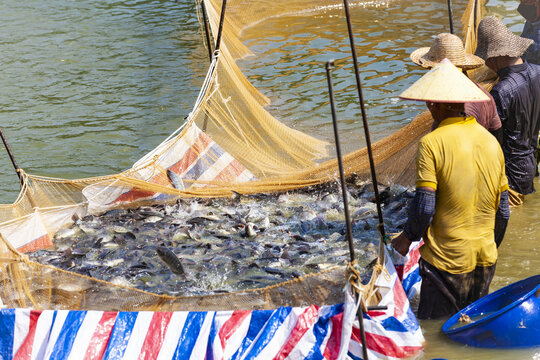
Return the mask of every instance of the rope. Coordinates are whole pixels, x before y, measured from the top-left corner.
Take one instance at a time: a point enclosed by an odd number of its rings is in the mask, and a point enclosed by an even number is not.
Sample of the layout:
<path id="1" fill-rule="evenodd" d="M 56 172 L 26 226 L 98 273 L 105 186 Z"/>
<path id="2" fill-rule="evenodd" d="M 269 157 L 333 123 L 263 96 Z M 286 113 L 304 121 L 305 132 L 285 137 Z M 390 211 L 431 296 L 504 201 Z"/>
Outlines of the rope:
<path id="1" fill-rule="evenodd" d="M 358 264 L 356 259 L 350 262 L 349 262 L 346 269 L 346 273 L 348 278 L 348 283 L 357 295 L 357 308 L 362 304 L 362 311 L 367 314 L 367 308 L 365 304 L 364 295 L 366 288 L 361 283 L 360 272 L 360 268 Z"/>
<path id="2" fill-rule="evenodd" d="M 356 259 L 348 263 L 346 270 L 348 281 L 347 281 L 355 291 L 357 295 L 363 294 L 364 290 L 364 288 L 362 284 L 361 285 L 360 270 L 357 260 Z"/>

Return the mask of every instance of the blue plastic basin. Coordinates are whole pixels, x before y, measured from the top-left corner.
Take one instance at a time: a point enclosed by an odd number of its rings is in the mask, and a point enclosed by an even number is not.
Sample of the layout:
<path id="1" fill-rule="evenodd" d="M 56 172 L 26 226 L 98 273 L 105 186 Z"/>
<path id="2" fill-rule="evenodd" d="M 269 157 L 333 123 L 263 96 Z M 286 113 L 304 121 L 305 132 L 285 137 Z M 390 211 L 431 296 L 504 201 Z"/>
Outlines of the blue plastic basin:
<path id="1" fill-rule="evenodd" d="M 443 333 L 453 340 L 470 346 L 494 348 L 530 347 L 540 345 L 540 275 L 536 275 L 504 287 L 474 302 L 450 318 L 442 327 Z M 474 321 L 469 323 L 458 321 L 463 314 L 467 315 Z"/>

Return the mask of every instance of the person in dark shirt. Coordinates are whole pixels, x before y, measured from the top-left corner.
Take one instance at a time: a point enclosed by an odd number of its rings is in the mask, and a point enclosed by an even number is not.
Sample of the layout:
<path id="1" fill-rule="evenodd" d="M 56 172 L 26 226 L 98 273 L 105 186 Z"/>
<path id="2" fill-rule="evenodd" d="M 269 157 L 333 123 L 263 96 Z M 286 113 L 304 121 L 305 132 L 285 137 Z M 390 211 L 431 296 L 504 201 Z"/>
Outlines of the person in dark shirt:
<path id="1" fill-rule="evenodd" d="M 540 0 L 521 0 L 517 10 L 526 20 L 521 37 L 527 38 L 533 40 L 533 43 L 523 55 L 523 59 L 530 63 L 536 64 L 540 65 Z M 539 176 L 538 165 L 540 162 L 540 141 L 538 142 L 535 156 L 537 165 L 536 170 L 536 176 Z"/>
<path id="2" fill-rule="evenodd" d="M 536 171 L 536 163 L 535 152 L 537 146 L 540 123 L 540 66 L 524 61 L 521 57 L 533 41 L 514 35 L 497 17 L 489 16 L 481 21 L 478 28 L 478 44 L 475 54 L 485 60 L 488 67 L 498 73 L 500 79 L 490 92 L 495 101 L 503 129 L 503 138 L 502 147 L 505 159 L 506 174 L 508 178 L 510 189 L 518 193 L 510 192 L 511 204 L 516 204 L 514 200 L 518 199 L 522 200 L 522 195 L 526 195 L 535 191 L 533 182 Z"/>
<path id="3" fill-rule="evenodd" d="M 540 64 L 540 0 L 521 0 L 520 4 L 517 9 L 517 10 L 526 20 L 521 37 L 533 40 L 533 43 L 523 55 L 523 59 L 530 63 Z"/>
<path id="4" fill-rule="evenodd" d="M 459 68 L 467 75 L 465 71 L 476 69 L 484 65 L 484 61 L 480 58 L 474 55 L 466 53 L 462 41 L 458 36 L 448 33 L 441 33 L 436 36 L 431 47 L 426 47 L 420 48 L 411 53 L 410 57 L 413 62 L 425 68 L 430 69 L 438 64 L 445 58 L 451 61 L 453 65 Z M 502 140 L 502 127 L 501 123 L 494 100 L 491 95 L 478 84 L 474 83 L 491 99 L 487 102 L 470 102 L 465 104 L 465 114 L 474 117 L 476 121 L 494 135 L 501 144 Z"/>

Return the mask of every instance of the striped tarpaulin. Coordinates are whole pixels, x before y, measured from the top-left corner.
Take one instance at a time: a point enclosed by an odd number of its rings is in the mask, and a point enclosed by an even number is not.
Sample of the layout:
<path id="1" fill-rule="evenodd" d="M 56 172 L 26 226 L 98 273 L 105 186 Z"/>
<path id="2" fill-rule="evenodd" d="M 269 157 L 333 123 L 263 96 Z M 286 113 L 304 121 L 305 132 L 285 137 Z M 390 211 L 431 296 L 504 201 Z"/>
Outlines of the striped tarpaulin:
<path id="1" fill-rule="evenodd" d="M 0 234 L 14 247 L 20 252 L 28 252 L 50 247 L 53 245 L 50 233 L 53 233 L 63 226 L 72 223 L 74 216 L 80 217 L 84 216 L 85 212 L 83 208 L 79 206 L 68 206 L 52 209 L 48 209 L 41 211 L 36 210 L 32 213 L 14 222 L 8 223 L 0 228 Z"/>
<path id="2" fill-rule="evenodd" d="M 407 358 L 422 351 L 424 340 L 421 329 L 413 312 L 396 270 L 388 253 L 385 248 L 386 262 L 383 270 L 376 280 L 376 284 L 382 296 L 379 305 L 387 305 L 387 311 L 369 311 L 364 316 L 364 325 L 369 359 L 398 359 Z M 349 352 L 350 359 L 362 359 L 362 350 L 360 332 L 357 322 L 353 328 Z"/>
<path id="3" fill-rule="evenodd" d="M 424 244 L 423 240 L 419 241 L 411 244 L 408 255 L 407 254 L 403 269 L 403 278 L 402 282 L 404 290 L 408 298 L 410 299 L 420 294 L 421 278 L 419 271 L 419 267 L 418 263 L 420 258 L 420 254 L 419 249 Z"/>
<path id="4" fill-rule="evenodd" d="M 150 155 L 156 152 L 160 155 L 145 157 L 133 166 L 140 169 L 129 174 L 131 177 L 151 183 L 169 187 L 174 187 L 166 173 L 167 169 L 176 174 L 182 182 L 185 189 L 194 186 L 198 187 L 205 186 L 204 182 L 211 181 L 236 182 L 244 182 L 256 179 L 254 175 L 193 123 L 185 130 L 180 139 L 175 138 L 163 144 Z M 88 200 L 89 211 L 100 211 L 120 203 L 127 203 L 138 200 L 165 199 L 168 195 L 117 183 L 112 184 L 108 182 L 103 184 L 99 183 L 90 185 L 83 189 L 83 193 Z M 144 166 L 150 159 L 155 163 L 151 166 Z M 156 151 L 163 148 L 163 152 Z"/>
<path id="5" fill-rule="evenodd" d="M 343 304 L 330 306 L 284 307 L 273 310 L 198 312 L 119 312 L 15 309 L 1 309 L 0 314 L 0 360 L 45 359 L 199 359 L 203 360 L 234 359 L 360 359 L 362 354 L 360 336 L 356 314 L 356 304 L 348 290 Z M 389 256 L 384 268 L 376 281 L 383 298 L 380 304 L 388 306 L 386 311 L 371 311 L 363 316 L 370 359 L 386 359 L 405 358 L 417 353 L 422 349 L 423 337 Z"/>
<path id="6" fill-rule="evenodd" d="M 0 359 L 85 359 L 278 359 L 322 359 L 323 353 L 339 354 L 341 340 L 328 342 L 342 323 L 343 305 L 297 308 L 284 307 L 276 310 L 200 312 L 112 312 L 90 311 L 38 311 L 26 309 L 4 309 L 0 311 Z"/>
<path id="7" fill-rule="evenodd" d="M 402 257 L 393 250 L 392 255 L 395 261 L 395 266 L 399 278 L 402 282 L 403 288 L 409 300 L 410 300 L 418 296 L 420 292 L 421 282 L 421 277 L 419 273 L 419 267 L 418 263 L 420 258 L 420 247 L 425 243 L 421 238 L 420 241 L 414 242 L 411 243 L 408 254 L 404 257 Z M 399 261 L 395 259 L 399 257 Z"/>

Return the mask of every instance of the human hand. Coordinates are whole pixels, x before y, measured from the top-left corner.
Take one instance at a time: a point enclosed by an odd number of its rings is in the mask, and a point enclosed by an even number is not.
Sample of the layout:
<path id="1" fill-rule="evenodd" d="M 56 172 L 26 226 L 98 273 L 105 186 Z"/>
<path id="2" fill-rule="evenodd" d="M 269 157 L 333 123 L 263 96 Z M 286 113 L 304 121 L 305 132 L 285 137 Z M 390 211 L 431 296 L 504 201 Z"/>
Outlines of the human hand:
<path id="1" fill-rule="evenodd" d="M 408 252 L 411 242 L 404 234 L 403 232 L 399 234 L 399 235 L 392 239 L 392 245 L 396 251 L 402 255 L 402 256 L 406 256 Z"/>

